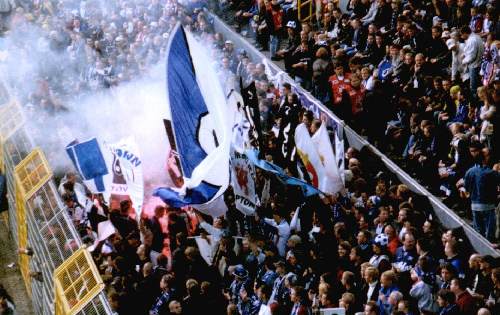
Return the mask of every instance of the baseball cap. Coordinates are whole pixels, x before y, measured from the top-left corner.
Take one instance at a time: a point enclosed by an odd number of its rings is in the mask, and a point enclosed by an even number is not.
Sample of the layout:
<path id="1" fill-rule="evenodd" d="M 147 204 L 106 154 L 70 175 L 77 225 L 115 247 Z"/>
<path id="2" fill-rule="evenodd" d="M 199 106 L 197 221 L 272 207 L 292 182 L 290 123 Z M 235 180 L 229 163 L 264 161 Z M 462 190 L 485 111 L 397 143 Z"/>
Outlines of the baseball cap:
<path id="1" fill-rule="evenodd" d="M 287 25 L 285 26 L 289 28 L 296 29 L 297 26 L 295 21 L 288 21 Z"/>
<path id="2" fill-rule="evenodd" d="M 238 265 L 236 266 L 235 267 L 233 273 L 236 277 L 241 278 L 247 278 L 248 276 L 248 272 L 242 265 Z"/>

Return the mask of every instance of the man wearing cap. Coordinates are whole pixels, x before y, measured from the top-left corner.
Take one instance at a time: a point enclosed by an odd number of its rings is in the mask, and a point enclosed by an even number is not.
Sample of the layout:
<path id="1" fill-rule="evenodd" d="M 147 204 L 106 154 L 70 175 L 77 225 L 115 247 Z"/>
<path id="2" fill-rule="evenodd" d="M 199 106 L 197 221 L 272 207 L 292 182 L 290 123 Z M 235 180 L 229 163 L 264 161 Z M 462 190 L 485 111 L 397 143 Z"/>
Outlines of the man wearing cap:
<path id="1" fill-rule="evenodd" d="M 269 299 L 270 303 L 275 301 L 281 304 L 283 301 L 284 290 L 285 288 L 284 283 L 286 272 L 286 266 L 285 261 L 282 260 L 278 260 L 278 261 L 274 263 L 276 268 L 277 277 L 274 282 L 272 288 L 272 292 Z"/>
<path id="2" fill-rule="evenodd" d="M 230 40 L 226 40 L 224 45 L 223 52 L 225 58 L 228 58 L 229 62 L 229 67 L 234 74 L 235 72 L 238 64 L 238 60 L 235 51 L 234 47 L 234 43 Z"/>
<path id="3" fill-rule="evenodd" d="M 248 279 L 248 271 L 241 265 L 236 265 L 233 270 L 232 273 L 234 275 L 234 279 L 229 288 L 229 298 L 232 303 L 237 304 L 239 303 L 240 299 L 240 291 L 242 287 Z"/>
<path id="4" fill-rule="evenodd" d="M 291 68 L 291 63 L 287 61 L 289 59 L 288 56 L 294 52 L 300 43 L 300 39 L 296 32 L 297 26 L 295 21 L 288 21 L 286 26 L 287 30 L 287 39 L 285 44 L 285 48 L 280 50 L 276 52 L 276 57 L 281 58 L 285 58 L 285 67 L 288 73 Z"/>

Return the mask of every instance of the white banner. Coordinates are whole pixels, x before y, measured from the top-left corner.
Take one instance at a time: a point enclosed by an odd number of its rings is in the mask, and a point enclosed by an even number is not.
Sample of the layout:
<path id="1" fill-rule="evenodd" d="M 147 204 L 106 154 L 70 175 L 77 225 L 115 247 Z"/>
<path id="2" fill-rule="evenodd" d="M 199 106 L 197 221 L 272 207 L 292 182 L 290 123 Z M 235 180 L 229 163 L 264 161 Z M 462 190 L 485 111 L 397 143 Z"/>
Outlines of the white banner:
<path id="1" fill-rule="evenodd" d="M 345 184 L 345 176 L 344 169 L 345 171 L 344 158 L 344 143 L 343 139 L 339 138 L 338 131 L 336 132 L 335 133 L 335 156 L 336 160 L 340 173 L 340 175 L 344 184 Z"/>
<path id="2" fill-rule="evenodd" d="M 115 157 L 119 162 L 118 166 L 114 162 L 113 169 L 116 178 L 118 172 L 123 178 L 126 183 L 114 182 L 111 185 L 111 193 L 117 195 L 129 195 L 136 213 L 138 219 L 141 215 L 144 197 L 144 182 L 142 166 L 142 162 L 137 144 L 133 138 L 126 138 L 117 143 L 110 146 Z M 115 169 L 120 166 L 120 169 Z"/>
<path id="3" fill-rule="evenodd" d="M 232 150 L 231 155 L 232 172 L 231 172 L 233 191 L 234 189 L 236 208 L 244 214 L 247 215 L 254 215 L 256 208 L 260 203 L 255 188 L 255 180 L 256 176 L 255 171 L 255 166 L 249 160 L 245 154 L 242 154 Z"/>
<path id="4" fill-rule="evenodd" d="M 208 240 L 200 236 L 196 236 L 195 239 L 197 245 L 201 256 L 209 266 L 212 265 L 214 253 L 216 249 L 216 247 L 215 246 L 219 243 L 214 243 L 212 240 L 210 235 L 207 236 Z"/>
<path id="5" fill-rule="evenodd" d="M 312 141 L 311 137 L 307 128 L 303 122 L 296 127 L 295 132 L 295 144 L 299 155 L 308 173 L 312 185 L 322 191 L 325 191 L 327 180 L 324 167 L 319 154 L 315 146 Z"/>
<path id="6" fill-rule="evenodd" d="M 209 202 L 204 204 L 192 205 L 192 207 L 207 215 L 209 215 L 215 218 L 218 217 L 225 215 L 228 209 L 226 204 L 225 203 L 224 199 L 224 195 L 222 195 Z"/>
<path id="7" fill-rule="evenodd" d="M 332 145 L 325 123 L 323 122 L 320 127 L 312 137 L 312 141 L 316 147 L 319 154 L 321 160 L 325 168 L 326 178 L 326 184 L 324 188 L 323 192 L 331 194 L 334 194 L 342 190 L 344 186 L 340 173 L 336 158 L 333 149 Z"/>

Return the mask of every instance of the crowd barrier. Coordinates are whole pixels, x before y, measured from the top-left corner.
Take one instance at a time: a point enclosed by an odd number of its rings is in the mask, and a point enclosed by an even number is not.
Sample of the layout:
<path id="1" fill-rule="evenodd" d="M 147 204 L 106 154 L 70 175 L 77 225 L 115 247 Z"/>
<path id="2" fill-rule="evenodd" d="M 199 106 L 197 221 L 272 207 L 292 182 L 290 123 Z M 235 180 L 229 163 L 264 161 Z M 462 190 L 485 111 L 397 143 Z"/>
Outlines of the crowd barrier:
<path id="1" fill-rule="evenodd" d="M 24 116 L 22 106 L 13 98 L 8 98 L 0 107 L 0 170 L 7 180 L 7 195 L 9 206 L 8 210 L 2 213 L 13 241 L 18 248 L 31 249 L 32 255 L 18 254 L 17 260 L 28 294 L 31 298 L 35 314 L 49 315 L 53 314 L 64 315 L 74 314 L 89 315 L 113 314 L 103 290 L 104 285 L 90 254 L 82 246 L 82 242 L 64 207 L 54 182 L 50 166 L 42 150 L 36 147 L 29 133 L 29 126 Z"/>
<path id="2" fill-rule="evenodd" d="M 449 229 L 462 228 L 468 240 L 475 250 L 477 252 L 484 255 L 488 254 L 499 258 L 500 253 L 494 248 L 491 243 L 478 233 L 466 222 L 445 205 L 436 197 L 429 192 L 386 156 L 357 133 L 342 120 L 334 114 L 320 102 L 298 84 L 285 72 L 252 45 L 243 37 L 235 32 L 214 14 L 208 13 L 211 17 L 213 21 L 215 31 L 221 33 L 225 39 L 232 40 L 237 48 L 241 49 L 245 49 L 252 61 L 256 62 L 260 62 L 266 65 L 266 69 L 273 78 L 280 84 L 286 82 L 290 83 L 302 102 L 302 105 L 313 112 L 318 119 L 322 115 L 328 117 L 327 123 L 337 132 L 340 139 L 345 136 L 349 145 L 360 151 L 363 150 L 370 152 L 372 156 L 376 157 L 380 162 L 404 184 L 408 186 L 414 193 L 427 198 L 433 209 L 427 209 L 434 214 L 445 228 Z"/>

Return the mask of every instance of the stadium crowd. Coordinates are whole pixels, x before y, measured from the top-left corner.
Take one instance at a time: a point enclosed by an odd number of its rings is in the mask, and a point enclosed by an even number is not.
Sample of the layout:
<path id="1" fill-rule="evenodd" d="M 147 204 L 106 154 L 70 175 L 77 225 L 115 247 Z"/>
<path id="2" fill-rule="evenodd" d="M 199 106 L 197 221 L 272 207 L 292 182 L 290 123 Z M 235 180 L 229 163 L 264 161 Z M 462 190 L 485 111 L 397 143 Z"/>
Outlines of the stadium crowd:
<path id="1" fill-rule="evenodd" d="M 324 1 L 319 4 L 311 21 L 299 23 L 296 3 L 276 1 L 232 1 L 230 7 L 236 11 L 234 17 L 226 17 L 243 35 L 253 38 L 257 46 L 268 51 L 273 60 L 283 59 L 286 71 L 299 83 L 378 148 L 399 163 L 410 174 L 436 195 L 443 197 L 445 203 L 463 216 L 480 217 L 474 220 L 476 229 L 491 241 L 495 238 L 494 228 L 487 228 L 494 223 L 498 192 L 495 184 L 487 179 L 493 177 L 491 169 L 498 161 L 498 131 L 494 128 L 498 123 L 497 105 L 500 99 L 500 65 L 498 32 L 499 26 L 497 1 L 399 1 L 348 1 L 348 12 L 341 12 L 337 1 Z M 479 150 L 486 158 L 473 170 Z M 479 183 L 483 186 L 476 195 L 471 186 Z M 465 202 L 467 193 L 472 200 L 472 208 Z"/>
<path id="2" fill-rule="evenodd" d="M 283 59 L 287 71 L 303 86 L 378 147 L 401 160 L 407 170 L 457 210 L 471 211 L 475 229 L 493 242 L 499 237 L 495 213 L 498 203 L 498 139 L 496 106 L 499 101 L 498 13 L 494 2 L 454 0 L 413 1 L 349 0 L 348 13 L 341 12 L 336 1 L 316 1 L 316 11 L 311 23 L 299 23 L 296 1 L 228 1 L 212 2 L 192 1 L 184 5 L 171 0 L 65 1 L 20 1 L 8 16 L 10 32 L 31 32 L 38 26 L 37 40 L 13 43 L 20 61 L 34 53 L 58 58 L 29 73 L 29 81 L 38 83 L 31 93 L 17 95 L 29 107 L 45 108 L 50 116 L 65 110 L 65 102 L 82 95 L 96 93 L 147 73 L 149 67 L 163 58 L 170 29 L 179 21 L 210 49 L 223 85 L 228 89 L 237 86 L 240 76 L 245 84 L 256 82 L 266 158 L 294 173 L 294 168 L 281 154 L 279 137 L 274 136 L 286 120 L 304 121 L 312 135 L 322 123 L 303 107 L 290 85 L 276 86 L 261 63 L 212 30 L 210 18 L 202 9 L 207 6 L 229 19 L 242 34 L 253 38 L 262 49 L 269 49 L 273 59 Z M 82 184 L 70 173 L 62 179 L 59 189 L 68 211 L 86 243 L 94 244 L 98 223 L 109 219 L 117 230 L 93 248 L 93 255 L 105 281 L 110 304 L 116 314 L 279 314 L 294 315 L 319 314 L 321 309 L 341 307 L 349 314 L 500 314 L 500 264 L 497 258 L 476 254 L 461 229 L 445 230 L 433 216 L 430 204 L 373 163 L 365 153 L 347 147 L 345 157 L 346 190 L 335 196 L 305 197 L 299 188 L 284 185 L 258 168 L 256 182 L 259 197 L 269 196 L 254 216 L 246 217 L 235 209 L 234 196 L 229 189 L 224 198 L 229 209 L 227 216 L 212 219 L 190 209 L 155 208 L 153 217 L 141 217 L 139 223 L 129 217 L 132 205 L 127 200 L 112 209 L 101 199 L 88 209 L 78 203 L 76 192 Z M 207 265 L 191 236 L 210 234 L 215 249 L 211 263 Z M 5 297 L 0 305 L 2 314 L 13 308 L 13 300 Z"/>

